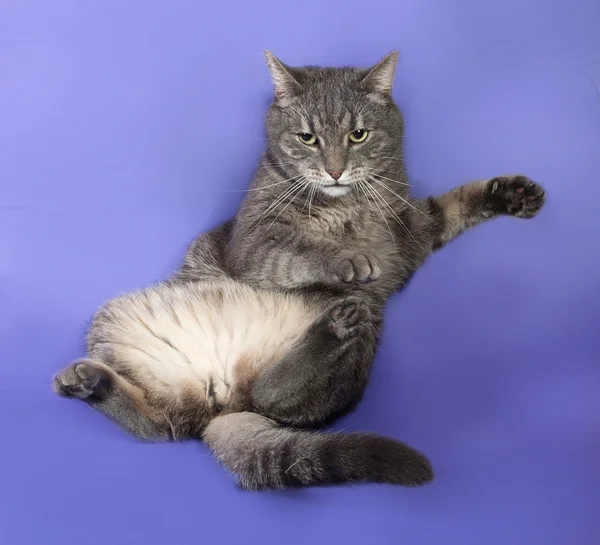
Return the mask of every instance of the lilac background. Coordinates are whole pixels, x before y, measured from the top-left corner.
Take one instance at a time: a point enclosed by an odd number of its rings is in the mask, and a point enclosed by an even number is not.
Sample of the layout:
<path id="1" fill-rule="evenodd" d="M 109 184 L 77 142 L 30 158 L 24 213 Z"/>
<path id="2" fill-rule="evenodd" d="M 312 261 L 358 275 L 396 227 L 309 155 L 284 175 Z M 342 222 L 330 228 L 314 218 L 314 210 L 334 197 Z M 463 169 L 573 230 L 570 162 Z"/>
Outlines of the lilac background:
<path id="1" fill-rule="evenodd" d="M 391 0 L 206 2 L 195 0 L 0 0 L 0 543 L 8 545 L 240 544 L 599 545 L 600 481 L 600 263 L 598 203 L 600 195 L 600 4 L 597 0 Z M 499 220 L 471 232 L 431 259 L 405 292 L 390 304 L 385 338 L 365 400 L 338 428 L 373 430 L 401 438 L 429 453 L 438 473 L 434 485 L 416 490 L 377 486 L 308 490 L 278 494 L 250 494 L 239 491 L 201 445 L 140 445 L 83 404 L 59 399 L 50 392 L 51 374 L 81 354 L 84 326 L 96 307 L 114 294 L 142 286 L 174 270 L 190 238 L 230 216 L 237 206 L 263 146 L 262 122 L 271 87 L 261 53 L 267 47 L 287 62 L 370 65 L 394 47 L 402 51 L 395 96 L 407 116 L 407 161 L 418 194 L 439 192 L 470 179 L 521 171 L 542 182 L 550 192 L 547 207 L 535 221 Z"/>

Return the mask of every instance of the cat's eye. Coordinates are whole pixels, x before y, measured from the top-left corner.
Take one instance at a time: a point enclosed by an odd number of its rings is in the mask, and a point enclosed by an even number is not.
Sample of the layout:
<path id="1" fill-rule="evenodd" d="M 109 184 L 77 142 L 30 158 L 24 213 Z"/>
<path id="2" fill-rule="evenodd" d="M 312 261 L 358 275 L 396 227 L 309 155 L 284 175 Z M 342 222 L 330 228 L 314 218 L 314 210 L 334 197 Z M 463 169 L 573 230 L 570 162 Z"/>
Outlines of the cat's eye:
<path id="1" fill-rule="evenodd" d="M 312 145 L 316 144 L 318 138 L 314 135 L 309 133 L 299 133 L 298 136 L 299 140 L 303 143 L 307 145 Z"/>
<path id="2" fill-rule="evenodd" d="M 351 142 L 354 143 L 360 143 L 365 141 L 368 135 L 368 131 L 363 129 L 359 129 L 354 131 L 350 133 L 348 137 Z"/>

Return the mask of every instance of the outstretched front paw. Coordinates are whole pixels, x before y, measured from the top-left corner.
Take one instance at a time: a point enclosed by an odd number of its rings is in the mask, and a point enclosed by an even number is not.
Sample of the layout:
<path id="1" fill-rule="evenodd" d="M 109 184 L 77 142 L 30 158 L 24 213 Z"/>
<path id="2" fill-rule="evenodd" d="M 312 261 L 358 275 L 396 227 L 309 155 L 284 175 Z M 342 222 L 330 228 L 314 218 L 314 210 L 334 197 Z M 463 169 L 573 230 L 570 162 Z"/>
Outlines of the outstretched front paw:
<path id="1" fill-rule="evenodd" d="M 360 332 L 361 327 L 370 321 L 371 315 L 368 306 L 357 297 L 348 297 L 342 301 L 331 309 L 329 316 L 328 328 L 333 333 L 341 340 L 347 339 L 356 335 Z"/>
<path id="2" fill-rule="evenodd" d="M 521 175 L 514 176 L 505 176 L 492 178 L 488 183 L 488 194 L 489 204 L 497 213 L 510 215 L 521 218 L 531 218 L 535 216 L 543 206 L 545 199 L 545 191 L 541 186 L 525 176 Z"/>

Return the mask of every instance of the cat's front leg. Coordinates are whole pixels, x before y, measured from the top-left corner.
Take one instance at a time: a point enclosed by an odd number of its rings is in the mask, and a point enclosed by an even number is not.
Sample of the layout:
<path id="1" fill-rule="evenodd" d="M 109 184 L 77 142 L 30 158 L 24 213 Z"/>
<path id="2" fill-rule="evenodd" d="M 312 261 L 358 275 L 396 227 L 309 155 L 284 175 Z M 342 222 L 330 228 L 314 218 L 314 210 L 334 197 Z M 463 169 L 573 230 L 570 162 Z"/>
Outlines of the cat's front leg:
<path id="1" fill-rule="evenodd" d="M 224 252 L 230 238 L 233 224 L 233 220 L 229 220 L 194 239 L 187 249 L 184 260 L 179 269 L 168 281 L 173 283 L 184 281 L 201 281 L 221 279 L 229 275 L 226 266 Z"/>
<path id="2" fill-rule="evenodd" d="M 331 276 L 328 280 L 332 283 L 337 283 L 341 282 L 346 283 L 356 282 L 363 283 L 371 282 L 378 279 L 382 272 L 382 266 L 380 261 L 376 256 L 360 251 L 355 251 L 351 252 L 341 252 L 337 255 L 333 256 L 328 266 Z"/>
<path id="3" fill-rule="evenodd" d="M 275 286 L 288 289 L 318 285 L 339 285 L 372 282 L 381 276 L 382 267 L 378 258 L 365 250 L 345 247 L 338 242 L 324 238 L 310 237 L 300 231 L 295 226 L 275 224 L 266 228 L 260 225 L 254 230 L 239 228 L 234 232 L 227 254 L 229 266 L 234 275 L 255 285 L 269 289 Z"/>
<path id="4" fill-rule="evenodd" d="M 537 215 L 545 201 L 545 191 L 541 186 L 523 175 L 503 176 L 462 185 L 442 195 L 429 198 L 425 204 L 433 220 L 430 226 L 432 237 L 432 244 L 434 249 L 445 245 L 466 230 L 494 217 L 501 215 L 508 215 L 520 218 L 531 218 Z"/>

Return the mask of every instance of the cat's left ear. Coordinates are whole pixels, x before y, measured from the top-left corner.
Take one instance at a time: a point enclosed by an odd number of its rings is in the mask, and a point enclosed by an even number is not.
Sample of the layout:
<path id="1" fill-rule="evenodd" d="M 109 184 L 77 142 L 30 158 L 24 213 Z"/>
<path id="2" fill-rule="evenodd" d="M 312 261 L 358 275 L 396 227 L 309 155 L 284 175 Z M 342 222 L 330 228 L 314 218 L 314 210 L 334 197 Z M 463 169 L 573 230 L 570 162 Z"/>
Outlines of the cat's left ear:
<path id="1" fill-rule="evenodd" d="M 266 51 L 264 52 L 268 68 L 270 72 L 273 81 L 275 100 L 282 101 L 291 98 L 301 92 L 302 90 L 300 83 L 294 78 L 289 68 L 270 52 Z"/>
<path id="2" fill-rule="evenodd" d="M 397 51 L 393 51 L 372 68 L 369 71 L 361 83 L 362 88 L 371 93 L 383 94 L 386 98 L 391 96 L 394 79 L 399 56 Z"/>

